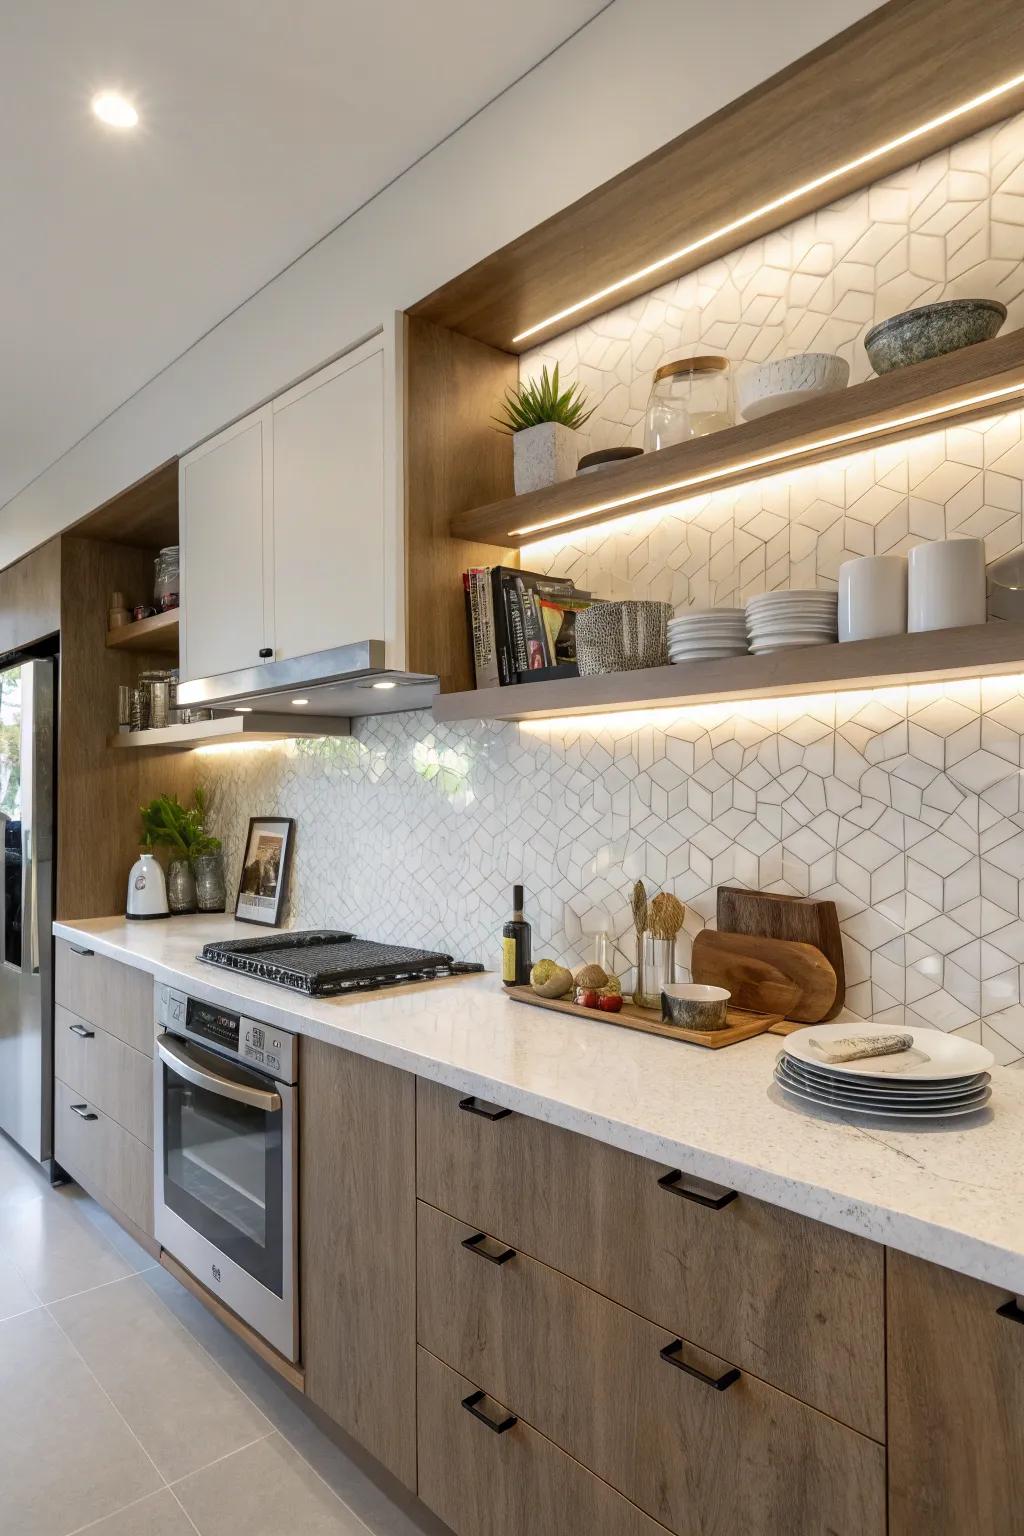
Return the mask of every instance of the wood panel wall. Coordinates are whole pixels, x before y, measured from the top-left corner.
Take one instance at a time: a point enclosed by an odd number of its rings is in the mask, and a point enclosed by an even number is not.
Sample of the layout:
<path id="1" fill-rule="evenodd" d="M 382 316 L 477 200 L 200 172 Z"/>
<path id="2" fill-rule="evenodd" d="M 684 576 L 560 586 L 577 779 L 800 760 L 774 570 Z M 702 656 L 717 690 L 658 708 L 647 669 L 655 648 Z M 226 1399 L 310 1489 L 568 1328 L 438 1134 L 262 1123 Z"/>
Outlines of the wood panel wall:
<path id="1" fill-rule="evenodd" d="M 57 632 L 60 626 L 60 539 L 53 539 L 16 563 L 0 571 L 0 655 L 35 644 Z"/>
<path id="2" fill-rule="evenodd" d="M 462 571 L 473 565 L 519 565 L 517 552 L 506 547 L 453 539 L 448 528 L 451 515 L 513 492 L 511 438 L 495 429 L 492 420 L 505 389 L 518 380 L 518 361 L 511 355 L 421 319 L 407 318 L 405 341 L 405 457 L 407 637 L 407 669 L 439 675 L 443 692 L 475 687 L 462 584 Z"/>
<path id="3" fill-rule="evenodd" d="M 65 535 L 60 541 L 60 618 L 61 646 L 58 742 L 58 867 L 55 915 L 59 920 L 111 915 L 124 911 L 128 873 L 138 853 L 140 803 L 163 791 L 189 795 L 197 777 L 191 753 L 114 752 L 106 743 L 117 726 L 117 686 L 135 681 L 141 669 L 167 666 L 168 657 L 106 649 L 107 606 L 112 590 L 123 590 L 130 601 L 139 601 L 152 591 L 153 550 Z"/>

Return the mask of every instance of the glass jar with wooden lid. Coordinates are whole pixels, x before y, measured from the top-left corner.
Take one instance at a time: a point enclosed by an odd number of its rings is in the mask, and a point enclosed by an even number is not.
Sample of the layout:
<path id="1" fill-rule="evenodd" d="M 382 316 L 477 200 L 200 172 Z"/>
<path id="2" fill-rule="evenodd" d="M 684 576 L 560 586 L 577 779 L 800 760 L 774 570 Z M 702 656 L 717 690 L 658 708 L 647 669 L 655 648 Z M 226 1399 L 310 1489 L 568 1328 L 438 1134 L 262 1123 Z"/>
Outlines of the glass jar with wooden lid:
<path id="1" fill-rule="evenodd" d="M 647 408 L 645 432 L 645 450 L 651 452 L 731 426 L 734 422 L 729 359 L 716 355 L 705 355 L 673 360 L 657 368 Z"/>

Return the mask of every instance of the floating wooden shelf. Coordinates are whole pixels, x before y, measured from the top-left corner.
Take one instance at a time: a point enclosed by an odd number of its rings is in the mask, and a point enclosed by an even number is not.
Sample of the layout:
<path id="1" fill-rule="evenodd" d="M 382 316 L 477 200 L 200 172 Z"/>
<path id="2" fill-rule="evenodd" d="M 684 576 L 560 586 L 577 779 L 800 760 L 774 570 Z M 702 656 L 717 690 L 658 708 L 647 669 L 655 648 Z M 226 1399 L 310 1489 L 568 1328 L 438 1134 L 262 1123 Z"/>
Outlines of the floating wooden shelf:
<path id="1" fill-rule="evenodd" d="M 171 750 L 210 745 L 259 741 L 281 741 L 296 738 L 350 735 L 350 721 L 341 717 L 303 717 L 300 725 L 298 718 L 278 715 L 232 713 L 209 720 L 142 731 L 118 733 L 107 740 L 113 748 L 139 750 L 154 749 Z"/>
<path id="2" fill-rule="evenodd" d="M 1024 625 L 994 622 L 983 625 L 839 644 L 790 649 L 765 656 L 749 656 L 604 675 L 562 679 L 437 696 L 433 705 L 435 719 L 445 723 L 483 719 L 520 721 L 651 708 L 671 708 L 722 701 L 815 693 L 1024 672 Z"/>
<path id="3" fill-rule="evenodd" d="M 175 609 L 107 631 L 106 647 L 131 651 L 177 654 L 179 646 L 179 610 Z"/>
<path id="4" fill-rule="evenodd" d="M 451 534 L 460 539 L 517 546 L 612 520 L 810 464 L 1014 408 L 1024 400 L 1024 329 L 882 376 L 753 421 L 652 453 L 639 456 L 554 486 L 456 514 L 451 520 Z"/>

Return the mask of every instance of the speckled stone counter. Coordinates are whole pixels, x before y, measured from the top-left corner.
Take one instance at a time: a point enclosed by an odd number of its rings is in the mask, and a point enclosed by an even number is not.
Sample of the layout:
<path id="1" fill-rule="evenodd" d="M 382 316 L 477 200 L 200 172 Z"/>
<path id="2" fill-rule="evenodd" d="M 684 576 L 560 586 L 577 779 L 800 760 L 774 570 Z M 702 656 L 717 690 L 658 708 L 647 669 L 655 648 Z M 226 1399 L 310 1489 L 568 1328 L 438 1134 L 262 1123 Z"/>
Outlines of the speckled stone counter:
<path id="1" fill-rule="evenodd" d="M 195 955 L 212 938 L 252 937 L 254 930 L 227 917 L 192 917 L 142 924 L 116 918 L 54 924 L 55 935 L 150 973 L 157 982 L 384 1062 L 913 1254 L 1021 1294 L 1024 1285 L 1024 1071 L 994 1067 L 991 1105 L 973 1117 L 908 1129 L 893 1121 L 859 1122 L 789 1101 L 773 1084 L 772 1068 L 780 1043 L 768 1035 L 716 1052 L 510 1002 L 493 975 L 459 978 L 343 999 L 313 1000 L 202 964 Z"/>

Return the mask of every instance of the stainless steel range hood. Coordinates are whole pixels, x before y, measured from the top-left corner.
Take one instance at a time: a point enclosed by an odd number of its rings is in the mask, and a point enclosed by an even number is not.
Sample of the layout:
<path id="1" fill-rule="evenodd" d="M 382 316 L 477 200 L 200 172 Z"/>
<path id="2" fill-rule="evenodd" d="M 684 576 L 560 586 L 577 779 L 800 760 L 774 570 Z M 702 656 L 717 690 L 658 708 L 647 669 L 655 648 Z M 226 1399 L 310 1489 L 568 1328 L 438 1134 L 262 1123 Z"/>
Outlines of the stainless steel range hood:
<path id="1" fill-rule="evenodd" d="M 298 720 L 305 715 L 352 717 L 429 708 L 440 683 L 437 677 L 389 670 L 384 666 L 385 646 L 383 641 L 366 641 L 179 684 L 177 700 L 181 706 L 227 711 L 247 708 Z"/>

